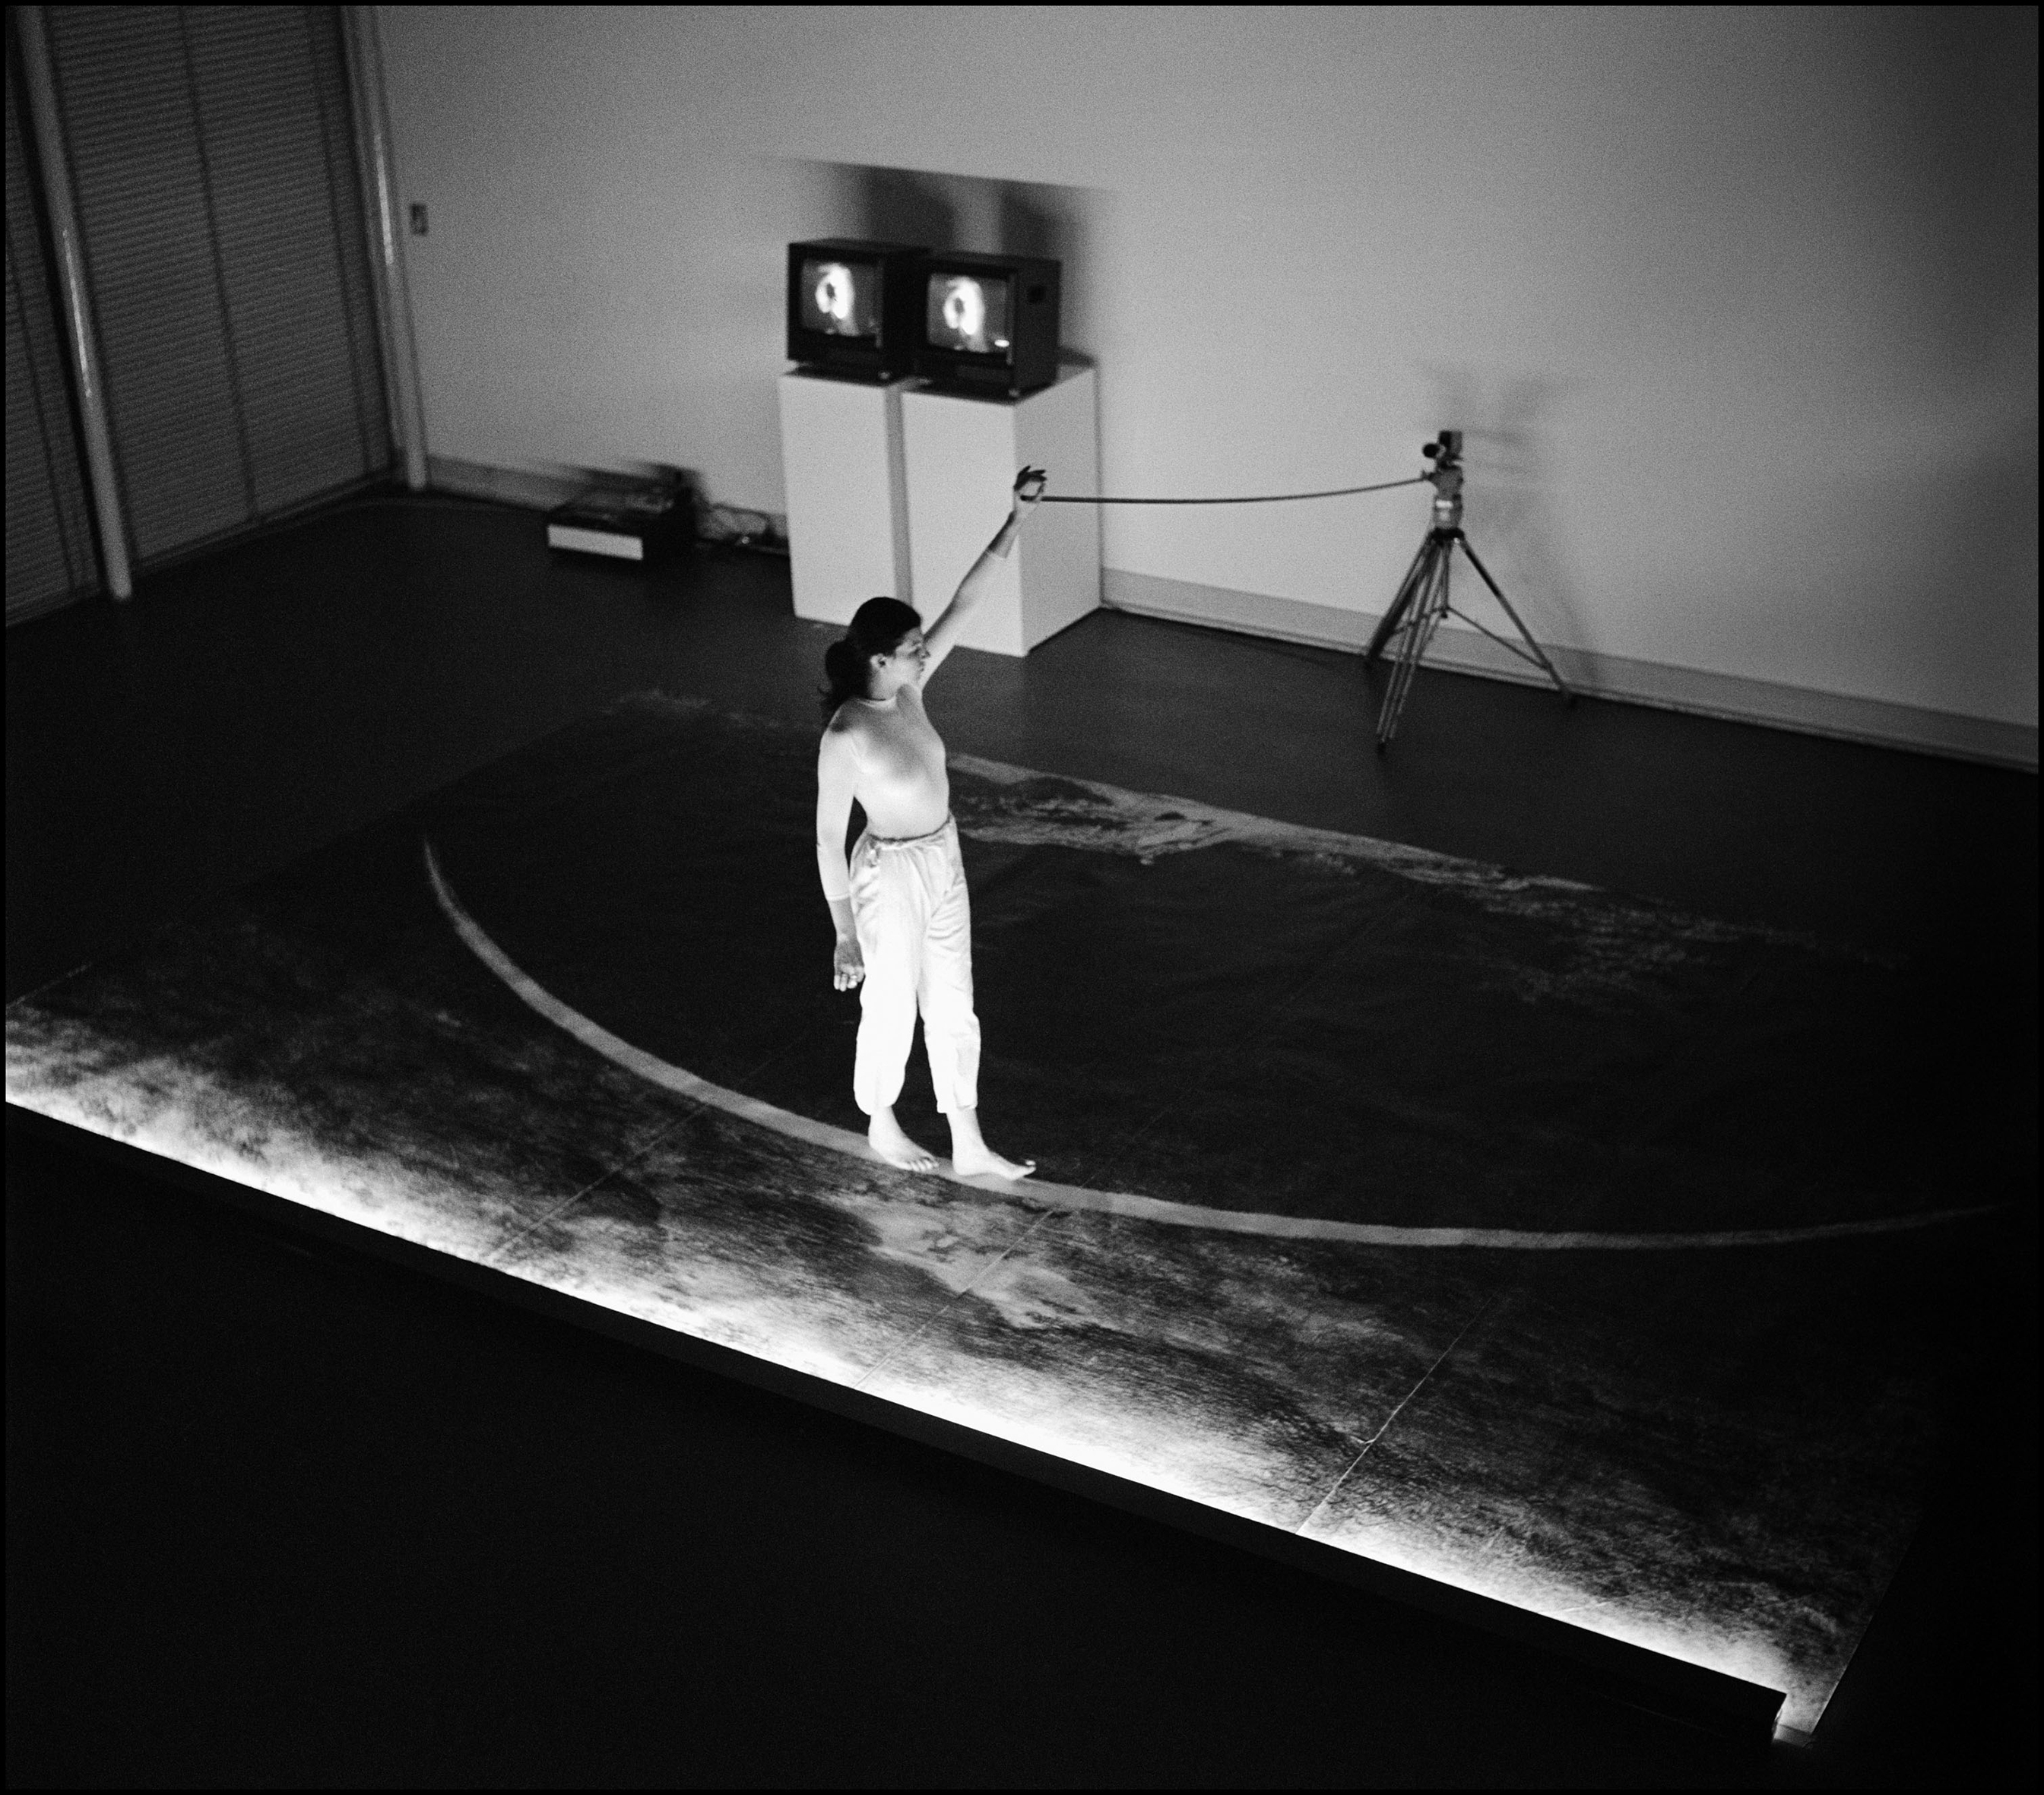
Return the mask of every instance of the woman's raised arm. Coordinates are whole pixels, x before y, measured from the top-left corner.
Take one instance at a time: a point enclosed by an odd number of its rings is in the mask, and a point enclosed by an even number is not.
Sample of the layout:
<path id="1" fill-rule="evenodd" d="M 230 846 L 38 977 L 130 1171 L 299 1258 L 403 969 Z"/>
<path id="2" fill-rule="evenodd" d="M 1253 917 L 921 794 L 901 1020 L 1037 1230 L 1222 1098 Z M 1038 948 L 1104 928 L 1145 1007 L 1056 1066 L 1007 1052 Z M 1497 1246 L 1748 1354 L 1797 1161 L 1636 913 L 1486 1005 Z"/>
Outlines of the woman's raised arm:
<path id="1" fill-rule="evenodd" d="M 922 678 L 924 685 L 956 646 L 964 623 L 992 582 L 995 563 L 1008 558 L 1021 525 L 1041 498 L 1046 480 L 1044 470 L 1025 466 L 1018 474 L 1012 490 L 1010 514 L 988 546 L 966 574 L 950 604 L 924 633 L 929 654 Z"/>

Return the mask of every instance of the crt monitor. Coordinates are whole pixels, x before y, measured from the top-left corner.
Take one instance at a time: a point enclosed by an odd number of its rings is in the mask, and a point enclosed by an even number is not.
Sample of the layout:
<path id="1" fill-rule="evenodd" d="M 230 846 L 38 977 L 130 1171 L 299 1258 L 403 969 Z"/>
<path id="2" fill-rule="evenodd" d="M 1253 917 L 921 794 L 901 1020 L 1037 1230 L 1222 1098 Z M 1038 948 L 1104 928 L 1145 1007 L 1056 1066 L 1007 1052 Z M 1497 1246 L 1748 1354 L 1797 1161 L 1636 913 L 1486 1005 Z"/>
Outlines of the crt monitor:
<path id="1" fill-rule="evenodd" d="M 925 251 L 919 247 L 848 238 L 792 243 L 787 247 L 787 359 L 803 367 L 856 378 L 888 380 L 911 373 L 921 323 L 920 260 Z"/>
<path id="2" fill-rule="evenodd" d="M 1052 384 L 1058 371 L 1061 264 L 1055 259 L 957 254 L 929 255 L 924 263 L 920 339 L 914 371 L 939 386 L 1013 397 Z"/>

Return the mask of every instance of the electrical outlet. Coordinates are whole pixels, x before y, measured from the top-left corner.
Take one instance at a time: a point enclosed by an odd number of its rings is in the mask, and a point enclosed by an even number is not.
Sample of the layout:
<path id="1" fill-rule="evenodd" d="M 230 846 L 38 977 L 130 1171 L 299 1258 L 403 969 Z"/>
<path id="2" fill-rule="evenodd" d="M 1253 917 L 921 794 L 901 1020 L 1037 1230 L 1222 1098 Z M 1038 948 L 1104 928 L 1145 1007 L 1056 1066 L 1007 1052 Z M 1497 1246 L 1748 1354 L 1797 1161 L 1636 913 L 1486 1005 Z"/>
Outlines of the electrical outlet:
<path id="1" fill-rule="evenodd" d="M 424 202 L 411 202 L 409 208 L 410 234 L 422 237 L 428 234 L 428 209 Z"/>

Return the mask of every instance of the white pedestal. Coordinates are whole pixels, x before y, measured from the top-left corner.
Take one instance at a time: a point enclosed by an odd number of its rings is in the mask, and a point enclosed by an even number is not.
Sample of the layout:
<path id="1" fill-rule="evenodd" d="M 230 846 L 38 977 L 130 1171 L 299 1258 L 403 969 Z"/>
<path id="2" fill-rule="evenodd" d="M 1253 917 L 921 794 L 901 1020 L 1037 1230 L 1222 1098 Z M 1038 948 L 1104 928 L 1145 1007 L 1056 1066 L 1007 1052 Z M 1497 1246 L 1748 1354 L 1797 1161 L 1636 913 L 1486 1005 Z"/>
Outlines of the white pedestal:
<path id="1" fill-rule="evenodd" d="M 906 380 L 882 386 L 790 371 L 779 377 L 782 440 L 794 611 L 798 616 L 843 625 L 870 597 L 887 595 L 913 604 L 902 459 L 901 396 Z"/>
<path id="2" fill-rule="evenodd" d="M 1006 516 L 1015 475 L 1024 464 L 1047 469 L 1054 491 L 1097 492 L 1097 382 L 1091 368 L 1064 369 L 1055 385 L 1018 400 L 966 397 L 923 387 L 906 391 L 901 398 L 912 585 L 926 627 L 935 620 Z M 1036 510 L 959 639 L 962 646 L 1019 656 L 1099 606 L 1101 593 L 1100 517 L 1097 507 L 1044 504 Z"/>

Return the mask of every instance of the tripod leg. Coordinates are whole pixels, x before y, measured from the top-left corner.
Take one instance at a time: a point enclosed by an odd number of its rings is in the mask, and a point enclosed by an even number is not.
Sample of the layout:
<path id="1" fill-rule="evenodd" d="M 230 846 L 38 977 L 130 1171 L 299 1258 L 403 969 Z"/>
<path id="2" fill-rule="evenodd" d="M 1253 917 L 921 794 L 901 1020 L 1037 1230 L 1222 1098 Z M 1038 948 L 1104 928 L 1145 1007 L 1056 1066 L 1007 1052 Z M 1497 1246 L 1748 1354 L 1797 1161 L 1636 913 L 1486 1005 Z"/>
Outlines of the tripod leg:
<path id="1" fill-rule="evenodd" d="M 1427 563 L 1422 571 L 1415 599 L 1394 650 L 1391 677 L 1380 711 L 1375 747 L 1380 754 L 1385 751 L 1402 718 L 1424 645 L 1431 635 L 1431 623 L 1437 602 L 1441 571 L 1445 558 L 1439 546 L 1430 543 Z"/>
<path id="2" fill-rule="evenodd" d="M 1393 602 L 1374 631 L 1362 660 L 1366 667 L 1375 661 L 1389 642 L 1412 603 L 1423 566 L 1426 563 L 1433 539 L 1430 531 L 1399 587 Z"/>
<path id="3" fill-rule="evenodd" d="M 1399 726 L 1421 658 L 1447 610 L 1450 595 L 1449 577 L 1452 545 L 1451 539 L 1430 535 L 1425 547 L 1424 566 L 1416 570 L 1415 598 L 1394 652 L 1393 673 L 1380 712 L 1376 750 L 1385 752 Z"/>
<path id="4" fill-rule="evenodd" d="M 1476 554 L 1466 536 L 1458 536 L 1463 551 L 1512 621 L 1540 666 L 1546 671 L 1562 697 L 1573 706 L 1575 696 L 1549 658 L 1534 639 L 1520 616 Z"/>

